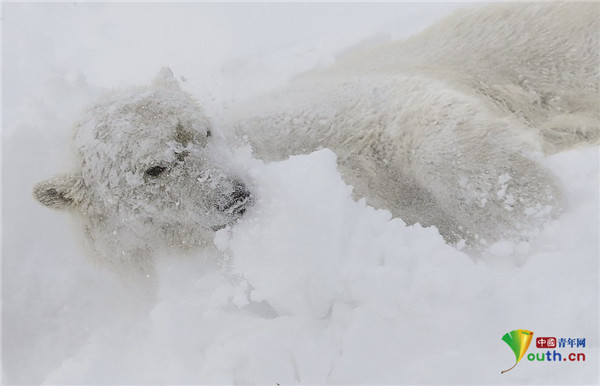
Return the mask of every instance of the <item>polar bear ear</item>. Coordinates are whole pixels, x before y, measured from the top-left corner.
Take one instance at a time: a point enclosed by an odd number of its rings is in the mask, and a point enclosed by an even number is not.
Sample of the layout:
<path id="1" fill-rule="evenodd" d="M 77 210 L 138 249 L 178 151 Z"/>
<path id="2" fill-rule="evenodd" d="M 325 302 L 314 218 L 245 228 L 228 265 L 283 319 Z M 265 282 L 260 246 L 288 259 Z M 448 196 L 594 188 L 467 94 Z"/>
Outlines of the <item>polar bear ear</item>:
<path id="1" fill-rule="evenodd" d="M 170 89 L 176 91 L 181 91 L 179 84 L 170 68 L 168 67 L 163 67 L 158 73 L 154 80 L 152 84 L 153 87 L 157 88 Z"/>
<path id="2" fill-rule="evenodd" d="M 36 184 L 33 190 L 33 195 L 39 202 L 48 207 L 58 209 L 63 209 L 73 207 L 80 203 L 84 192 L 84 185 L 81 177 L 69 174 L 59 175 L 51 179 Z"/>

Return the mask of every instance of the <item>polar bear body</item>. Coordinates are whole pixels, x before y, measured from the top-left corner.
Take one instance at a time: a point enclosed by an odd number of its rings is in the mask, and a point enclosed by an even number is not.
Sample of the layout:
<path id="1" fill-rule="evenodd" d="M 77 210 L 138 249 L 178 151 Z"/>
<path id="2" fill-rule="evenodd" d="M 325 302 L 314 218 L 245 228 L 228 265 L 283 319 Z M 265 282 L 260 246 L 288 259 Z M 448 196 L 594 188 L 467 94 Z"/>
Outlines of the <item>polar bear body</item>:
<path id="1" fill-rule="evenodd" d="M 458 12 L 409 40 L 381 45 L 368 50 L 348 54 L 334 66 L 298 78 L 288 87 L 245 107 L 225 125 L 235 127 L 249 138 L 259 157 L 273 159 L 326 147 L 335 149 L 344 178 L 355 186 L 355 194 L 376 207 L 386 208 L 409 223 L 437 226 L 447 241 L 465 243 L 476 250 L 502 238 L 526 239 L 529 233 L 559 213 L 562 206 L 560 190 L 553 176 L 536 162 L 537 153 L 551 153 L 583 144 L 598 143 L 600 114 L 599 97 L 599 53 L 600 9 L 597 4 L 547 4 L 493 6 Z M 283 137 L 278 141 L 271 140 L 274 132 Z"/>
<path id="2" fill-rule="evenodd" d="M 353 186 L 356 198 L 365 197 L 370 205 L 389 210 L 409 224 L 418 223 L 424 226 L 435 226 L 450 243 L 465 243 L 475 251 L 501 238 L 524 239 L 533 230 L 557 214 L 561 207 L 560 191 L 552 175 L 525 154 L 525 144 L 511 131 L 522 125 L 516 120 L 491 115 L 483 103 L 472 97 L 448 88 L 443 82 L 417 76 L 367 77 L 340 82 L 323 80 L 313 83 L 320 90 L 318 99 L 306 94 L 306 104 L 295 98 L 305 91 L 306 82 L 298 89 L 284 91 L 295 104 L 278 109 L 270 102 L 262 104 L 276 109 L 259 116 L 240 114 L 245 117 L 232 125 L 249 139 L 257 157 L 269 160 L 284 158 L 289 154 L 299 154 L 330 147 L 338 156 L 338 164 L 345 181 Z M 279 95 L 274 99 L 287 100 Z M 275 132 L 278 140 L 271 139 Z"/>
<path id="3" fill-rule="evenodd" d="M 247 137 L 258 157 L 268 161 L 329 147 L 336 152 L 344 179 L 355 187 L 355 194 L 377 207 L 384 208 L 408 222 L 437 227 L 447 241 L 477 251 L 500 239 L 523 239 L 561 211 L 561 192 L 553 176 L 537 163 L 535 151 L 552 152 L 584 143 L 598 142 L 598 4 L 496 5 L 459 12 L 409 40 L 351 54 L 332 67 L 301 76 L 285 88 L 231 111 L 217 126 Z M 243 177 L 227 167 L 227 151 L 213 144 L 210 122 L 190 96 L 180 90 L 170 72 L 165 70 L 153 86 L 114 93 L 88 110 L 76 134 L 80 162 L 73 173 L 38 184 L 33 192 L 38 200 L 50 207 L 74 209 L 84 220 L 86 232 L 107 259 L 134 260 L 147 255 L 158 244 L 187 248 L 210 238 L 212 231 L 236 220 L 252 200 Z"/>

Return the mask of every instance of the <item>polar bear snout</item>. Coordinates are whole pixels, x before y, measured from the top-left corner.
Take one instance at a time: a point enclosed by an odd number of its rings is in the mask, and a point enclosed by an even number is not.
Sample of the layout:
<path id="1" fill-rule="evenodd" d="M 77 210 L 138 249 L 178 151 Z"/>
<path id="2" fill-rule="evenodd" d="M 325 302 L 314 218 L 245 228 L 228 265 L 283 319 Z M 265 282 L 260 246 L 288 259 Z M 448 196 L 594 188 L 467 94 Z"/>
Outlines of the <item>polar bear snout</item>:
<path id="1" fill-rule="evenodd" d="M 236 216 L 242 216 L 246 211 L 247 207 L 251 205 L 252 201 L 252 195 L 243 182 L 239 181 L 234 181 L 232 192 L 228 195 L 222 201 L 217 204 L 217 209 L 222 212 Z"/>

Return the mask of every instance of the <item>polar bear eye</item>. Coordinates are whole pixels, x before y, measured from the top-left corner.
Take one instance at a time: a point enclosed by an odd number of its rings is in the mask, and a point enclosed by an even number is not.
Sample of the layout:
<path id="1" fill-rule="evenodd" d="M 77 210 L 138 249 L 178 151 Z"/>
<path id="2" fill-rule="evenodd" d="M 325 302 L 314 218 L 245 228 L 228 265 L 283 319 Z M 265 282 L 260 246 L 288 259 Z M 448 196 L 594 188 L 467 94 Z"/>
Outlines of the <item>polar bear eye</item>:
<path id="1" fill-rule="evenodd" d="M 167 169 L 166 167 L 162 166 L 154 166 L 146 170 L 145 174 L 151 177 L 157 177 Z"/>

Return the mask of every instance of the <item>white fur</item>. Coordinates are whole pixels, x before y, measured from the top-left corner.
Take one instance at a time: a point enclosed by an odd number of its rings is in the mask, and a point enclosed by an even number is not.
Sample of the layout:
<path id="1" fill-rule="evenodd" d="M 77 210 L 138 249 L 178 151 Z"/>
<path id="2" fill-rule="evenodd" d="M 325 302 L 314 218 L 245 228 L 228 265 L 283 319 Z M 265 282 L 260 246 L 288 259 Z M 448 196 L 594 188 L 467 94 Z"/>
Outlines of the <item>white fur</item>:
<path id="1" fill-rule="evenodd" d="M 598 143 L 598 85 L 599 9 L 597 4 L 496 5 L 457 13 L 411 39 L 349 54 L 335 66 L 299 78 L 287 87 L 233 112 L 222 125 L 248 137 L 257 156 L 269 161 L 326 147 L 335 150 L 345 180 L 355 186 L 355 194 L 409 222 L 436 226 L 447 240 L 477 250 L 499 239 L 523 239 L 561 211 L 561 194 L 553 176 L 536 162 L 534 151 L 553 152 L 586 143 Z M 223 152 L 208 135 L 211 125 L 196 103 L 179 88 L 169 69 L 161 72 L 153 85 L 112 93 L 85 112 L 75 137 L 80 159 L 75 172 L 36 185 L 34 196 L 46 206 L 71 209 L 82 217 L 87 235 L 102 256 L 118 265 L 129 261 L 141 267 L 155 247 L 193 248 L 209 238 L 213 230 L 236 220 L 250 199 L 235 196 L 245 185 L 228 165 Z M 158 177 L 150 174 L 157 165 L 164 168 Z"/>
<path id="2" fill-rule="evenodd" d="M 502 238 L 523 239 L 561 211 L 561 193 L 553 176 L 536 162 L 536 151 L 551 153 L 575 146 L 598 143 L 600 108 L 598 103 L 600 14 L 598 4 L 510 4 L 460 11 L 407 41 L 387 44 L 351 54 L 332 67 L 301 77 L 284 89 L 243 108 L 227 123 L 249 138 L 259 157 L 273 159 L 326 147 L 334 149 L 339 154 L 339 165 L 346 180 L 354 185 L 357 197 L 365 196 L 372 205 L 388 209 L 409 223 L 435 225 L 449 242 L 465 242 L 474 251 Z"/>
<path id="3" fill-rule="evenodd" d="M 155 249 L 170 247 L 186 250 L 206 243 L 213 231 L 235 221 L 246 202 L 236 203 L 232 195 L 246 190 L 244 182 L 228 168 L 216 143 L 209 143 L 210 124 L 195 101 L 179 88 L 170 70 L 164 68 L 151 86 L 110 93 L 88 109 L 77 126 L 74 142 L 79 150 L 76 171 L 38 184 L 34 190 L 35 197 L 45 205 L 56 208 L 73 210 L 83 222 L 83 226 L 92 245 L 102 259 L 117 267 L 129 264 L 145 271 L 149 266 L 146 261 Z"/>

